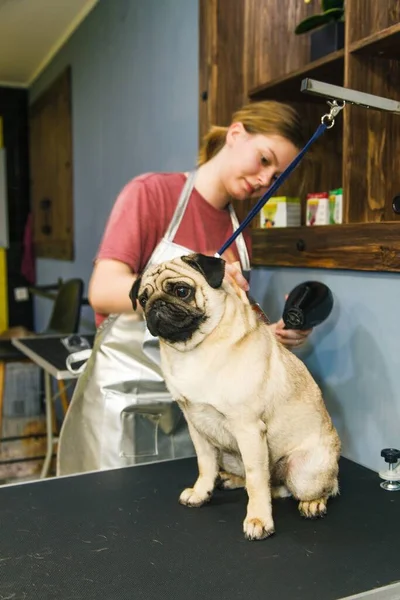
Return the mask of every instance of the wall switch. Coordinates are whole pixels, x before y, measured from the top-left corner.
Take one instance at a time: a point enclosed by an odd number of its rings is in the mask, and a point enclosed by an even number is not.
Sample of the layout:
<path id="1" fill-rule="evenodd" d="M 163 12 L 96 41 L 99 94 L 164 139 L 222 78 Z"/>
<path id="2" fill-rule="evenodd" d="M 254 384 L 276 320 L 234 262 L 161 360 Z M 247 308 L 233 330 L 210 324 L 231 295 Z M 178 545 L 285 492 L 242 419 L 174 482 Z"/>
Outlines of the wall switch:
<path id="1" fill-rule="evenodd" d="M 14 288 L 14 297 L 17 302 L 26 301 L 29 299 L 29 295 L 28 288 L 26 287 L 17 287 L 19 288 Z"/>

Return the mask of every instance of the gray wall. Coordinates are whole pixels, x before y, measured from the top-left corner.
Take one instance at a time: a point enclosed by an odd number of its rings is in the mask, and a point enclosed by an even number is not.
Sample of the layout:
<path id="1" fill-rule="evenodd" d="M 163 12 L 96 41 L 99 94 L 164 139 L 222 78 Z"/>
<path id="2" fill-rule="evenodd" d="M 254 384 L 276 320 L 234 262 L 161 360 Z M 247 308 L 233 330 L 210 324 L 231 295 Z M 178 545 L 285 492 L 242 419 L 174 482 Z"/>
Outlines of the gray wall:
<path id="1" fill-rule="evenodd" d="M 81 276 L 88 282 L 94 255 L 108 215 L 118 191 L 132 177 L 141 172 L 153 170 L 183 170 L 192 167 L 196 157 L 198 110 L 198 19 L 197 0 L 101 0 L 98 6 L 31 89 L 33 100 L 67 63 L 72 64 L 73 90 L 74 185 L 76 259 L 74 263 L 45 260 L 38 260 L 39 283 L 53 282 L 57 277 Z M 252 283 L 253 293 L 271 317 L 278 318 L 281 313 L 285 295 L 298 283 L 307 279 L 319 279 L 330 286 L 335 296 L 335 311 L 327 323 L 316 329 L 307 349 L 300 354 L 325 391 L 328 407 L 341 434 L 344 455 L 377 470 L 384 465 L 379 455 L 382 446 L 400 446 L 400 416 L 398 326 L 396 320 L 398 275 L 281 269 L 254 269 Z M 39 328 L 46 323 L 49 306 L 43 301 L 37 304 L 36 317 Z"/>
<path id="2" fill-rule="evenodd" d="M 83 23 L 32 87 L 29 94 L 32 102 L 67 64 L 72 66 L 73 150 L 74 184 L 75 262 L 39 259 L 37 263 L 38 283 L 52 283 L 60 277 L 80 276 L 88 283 L 95 254 L 109 213 L 119 191 L 133 177 L 142 172 L 185 170 L 195 165 L 198 142 L 198 0 L 100 0 L 99 4 Z M 38 300 L 35 309 L 36 328 L 40 329 L 46 326 L 51 305 L 50 301 Z M 86 309 L 84 319 L 92 319 L 91 309 Z"/>
<path id="3" fill-rule="evenodd" d="M 306 348 L 298 353 L 323 389 L 328 408 L 339 431 L 343 445 L 343 455 L 376 470 L 384 468 L 384 463 L 380 456 L 380 449 L 389 446 L 400 447 L 400 368 L 398 309 L 399 276 L 395 274 L 367 274 L 343 271 L 296 269 L 267 269 L 259 268 L 252 271 L 252 292 L 271 318 L 278 319 L 282 313 L 285 294 L 300 282 L 316 279 L 327 284 L 334 294 L 334 308 L 328 320 L 315 329 Z"/>

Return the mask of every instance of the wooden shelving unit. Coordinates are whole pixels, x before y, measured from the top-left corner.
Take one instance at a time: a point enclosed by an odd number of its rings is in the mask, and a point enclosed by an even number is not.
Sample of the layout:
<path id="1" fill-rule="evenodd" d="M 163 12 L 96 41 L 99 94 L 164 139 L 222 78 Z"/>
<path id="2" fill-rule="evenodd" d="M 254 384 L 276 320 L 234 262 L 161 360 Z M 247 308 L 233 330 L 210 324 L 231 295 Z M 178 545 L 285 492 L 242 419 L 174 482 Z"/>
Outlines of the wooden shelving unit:
<path id="1" fill-rule="evenodd" d="M 202 106 L 200 119 L 203 132 L 211 124 L 228 125 L 232 113 L 243 101 L 276 100 L 292 103 L 301 115 L 309 136 L 314 132 L 327 108 L 326 99 L 300 92 L 301 80 L 307 77 L 400 101 L 400 0 L 345 0 L 345 48 L 310 63 L 310 35 L 294 35 L 296 25 L 317 10 L 318 3 L 306 3 L 295 0 L 199 0 L 202 8 L 205 40 L 212 29 L 214 37 L 201 56 L 202 74 L 200 84 L 203 89 L 206 74 L 211 98 Z M 279 191 L 279 195 L 300 195 L 303 203 L 303 225 L 295 228 L 259 229 L 257 217 L 252 224 L 253 246 L 253 264 L 263 266 L 282 266 L 400 272 L 400 216 L 392 210 L 393 197 L 400 195 L 400 170 L 397 165 L 400 154 L 400 116 L 389 113 L 348 105 L 338 117 L 334 127 L 319 139 Z M 344 210 L 344 224 L 335 226 L 305 227 L 305 197 L 308 192 L 328 191 L 343 186 Z M 243 218 L 252 206 L 252 202 L 235 203 L 239 218 Z"/>

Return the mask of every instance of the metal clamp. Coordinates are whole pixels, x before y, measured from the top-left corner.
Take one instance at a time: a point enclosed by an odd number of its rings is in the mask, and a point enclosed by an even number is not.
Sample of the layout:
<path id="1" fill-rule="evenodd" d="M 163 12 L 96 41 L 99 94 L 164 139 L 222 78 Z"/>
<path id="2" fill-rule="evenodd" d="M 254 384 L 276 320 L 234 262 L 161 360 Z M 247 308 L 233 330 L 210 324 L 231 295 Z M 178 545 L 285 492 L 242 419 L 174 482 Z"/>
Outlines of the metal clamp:
<path id="1" fill-rule="evenodd" d="M 321 123 L 325 124 L 327 129 L 333 128 L 335 122 L 335 118 L 345 106 L 345 101 L 339 102 L 337 100 L 327 101 L 327 102 L 330 107 L 330 112 L 325 114 L 321 118 Z"/>

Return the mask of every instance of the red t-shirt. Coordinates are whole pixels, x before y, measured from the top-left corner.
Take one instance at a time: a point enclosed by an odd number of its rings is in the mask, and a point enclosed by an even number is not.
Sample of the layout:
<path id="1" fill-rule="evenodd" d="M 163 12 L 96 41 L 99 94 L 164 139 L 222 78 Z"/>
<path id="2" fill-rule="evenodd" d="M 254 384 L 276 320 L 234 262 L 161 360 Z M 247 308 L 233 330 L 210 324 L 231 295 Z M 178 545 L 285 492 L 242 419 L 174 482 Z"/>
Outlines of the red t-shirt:
<path id="1" fill-rule="evenodd" d="M 113 259 L 127 264 L 134 273 L 141 273 L 151 256 L 153 251 L 164 235 L 171 220 L 186 179 L 183 173 L 149 173 L 135 178 L 126 185 L 118 197 L 108 220 L 96 259 Z M 232 233 L 232 225 L 229 211 L 217 209 L 208 203 L 194 188 L 176 235 L 173 241 L 196 252 L 217 252 Z M 249 232 L 243 231 L 250 256 L 251 248 Z M 106 315 L 96 314 L 96 325 L 99 325 Z M 235 243 L 231 247 L 238 261 L 239 257 Z"/>

